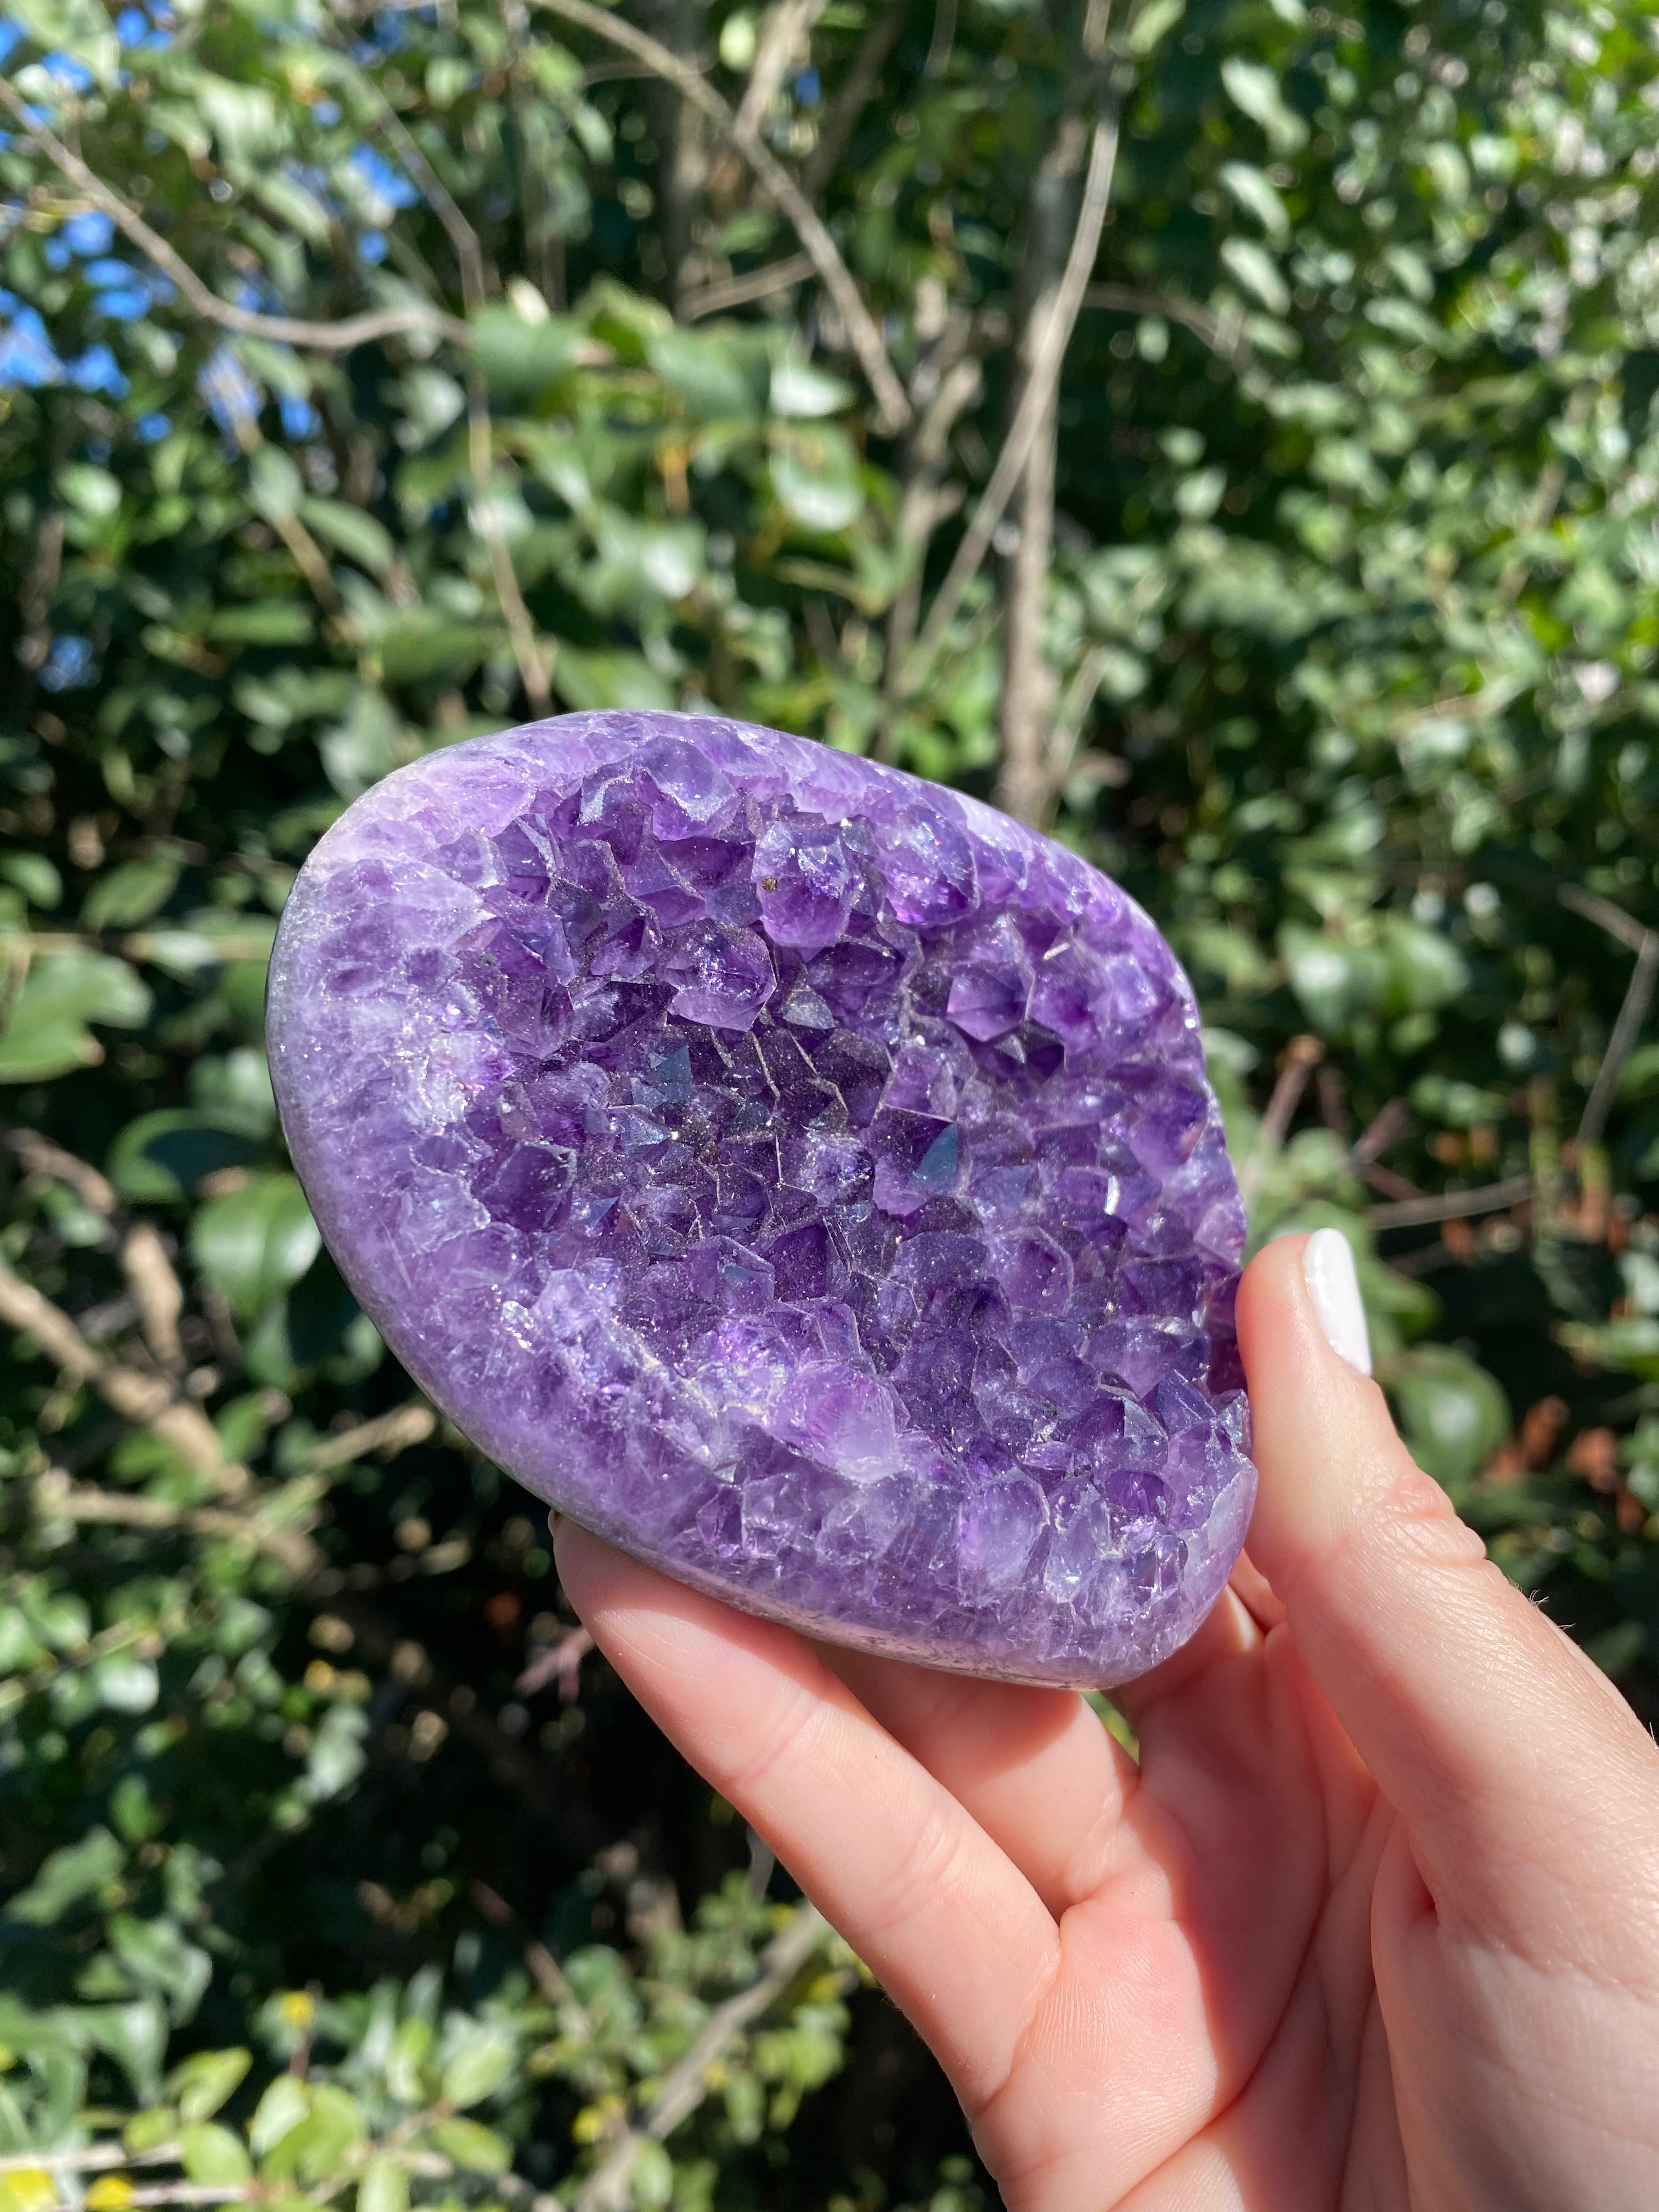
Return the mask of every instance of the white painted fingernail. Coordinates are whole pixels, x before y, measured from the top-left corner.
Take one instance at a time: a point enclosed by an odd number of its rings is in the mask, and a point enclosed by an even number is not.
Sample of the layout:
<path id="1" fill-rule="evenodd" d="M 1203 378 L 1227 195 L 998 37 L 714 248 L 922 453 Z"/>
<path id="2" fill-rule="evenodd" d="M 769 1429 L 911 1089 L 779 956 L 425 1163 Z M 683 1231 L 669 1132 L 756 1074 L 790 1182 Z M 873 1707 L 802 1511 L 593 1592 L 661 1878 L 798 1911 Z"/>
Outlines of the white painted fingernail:
<path id="1" fill-rule="evenodd" d="M 1361 1374 L 1370 1376 L 1372 1366 L 1367 1326 L 1352 1249 L 1343 1232 L 1333 1226 L 1314 1231 L 1304 1248 L 1303 1264 L 1305 1281 L 1323 1332 L 1334 1350 Z"/>

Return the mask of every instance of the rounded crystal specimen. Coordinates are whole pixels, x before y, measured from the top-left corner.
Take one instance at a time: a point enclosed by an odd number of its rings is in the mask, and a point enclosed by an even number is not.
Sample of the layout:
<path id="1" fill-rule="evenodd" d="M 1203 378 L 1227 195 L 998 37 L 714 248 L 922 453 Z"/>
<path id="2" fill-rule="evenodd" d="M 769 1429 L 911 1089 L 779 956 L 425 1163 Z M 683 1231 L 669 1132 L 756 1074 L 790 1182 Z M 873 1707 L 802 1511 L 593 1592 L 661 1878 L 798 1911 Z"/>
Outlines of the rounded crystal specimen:
<path id="1" fill-rule="evenodd" d="M 1018 1680 L 1112 1684 L 1176 1650 L 1218 1596 L 1243 1538 L 1255 1490 L 1232 1310 L 1244 1224 L 1185 976 L 1144 912 L 1081 859 L 972 800 L 795 738 L 711 718 L 602 712 L 539 723 L 436 753 L 376 786 L 322 838 L 288 903 L 270 970 L 271 1072 L 295 1161 L 329 1246 L 364 1307 L 420 1384 L 499 1462 L 559 1509 L 642 1558 L 738 1605 L 864 1648 Z"/>

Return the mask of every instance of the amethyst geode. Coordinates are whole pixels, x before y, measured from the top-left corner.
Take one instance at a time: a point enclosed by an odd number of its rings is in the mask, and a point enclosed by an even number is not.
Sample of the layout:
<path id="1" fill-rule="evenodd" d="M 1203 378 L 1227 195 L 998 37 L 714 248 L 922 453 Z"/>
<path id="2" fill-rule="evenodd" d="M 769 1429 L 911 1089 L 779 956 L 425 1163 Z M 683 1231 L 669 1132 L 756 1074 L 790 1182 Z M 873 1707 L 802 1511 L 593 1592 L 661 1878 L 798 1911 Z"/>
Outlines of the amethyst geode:
<path id="1" fill-rule="evenodd" d="M 1123 892 L 1069 852 L 969 799 L 795 738 L 700 716 L 598 712 L 527 726 L 439 752 L 379 784 L 325 836 L 294 889 L 270 968 L 271 1070 L 292 1153 L 328 1244 L 363 1305 L 422 1386 L 495 1459 L 559 1509 L 650 1562 L 745 1607 L 865 1648 L 1018 1680 L 1112 1684 L 1178 1647 L 1218 1597 L 1242 1541 L 1255 1487 L 1232 1310 L 1244 1224 L 1186 981 L 1158 932 Z"/>

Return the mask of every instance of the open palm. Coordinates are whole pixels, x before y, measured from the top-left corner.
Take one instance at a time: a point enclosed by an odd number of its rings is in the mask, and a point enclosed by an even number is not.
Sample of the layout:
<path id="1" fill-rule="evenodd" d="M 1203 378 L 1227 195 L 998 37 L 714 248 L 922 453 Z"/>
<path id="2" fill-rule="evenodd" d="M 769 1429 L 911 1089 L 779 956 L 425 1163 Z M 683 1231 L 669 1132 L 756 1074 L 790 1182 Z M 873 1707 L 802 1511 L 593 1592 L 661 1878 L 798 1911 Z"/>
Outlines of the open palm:
<path id="1" fill-rule="evenodd" d="M 908 2013 L 949 2073 L 1012 2212 L 1503 2207 L 1650 2208 L 1659 2190 L 1659 1754 L 1585 1661 L 1500 1577 L 1395 1438 L 1380 1395 L 1328 1348 L 1289 1239 L 1254 1263 L 1239 1308 L 1263 1488 L 1247 1562 L 1197 1638 L 1164 1666 L 1115 1694 L 1139 1739 L 1137 1764 L 1076 1694 L 980 1682 L 818 1647 L 679 1588 L 567 1525 L 557 1540 L 565 1585 L 601 1644 L 672 1738 L 766 1838 Z"/>

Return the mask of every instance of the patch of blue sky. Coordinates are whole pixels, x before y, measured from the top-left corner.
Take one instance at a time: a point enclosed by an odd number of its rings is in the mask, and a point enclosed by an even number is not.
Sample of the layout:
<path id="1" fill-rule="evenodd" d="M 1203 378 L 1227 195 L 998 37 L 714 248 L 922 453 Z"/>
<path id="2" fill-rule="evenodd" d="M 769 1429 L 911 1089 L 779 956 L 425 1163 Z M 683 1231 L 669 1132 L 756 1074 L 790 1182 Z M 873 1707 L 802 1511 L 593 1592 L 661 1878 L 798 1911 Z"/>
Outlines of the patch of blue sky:
<path id="1" fill-rule="evenodd" d="M 54 692 L 86 687 L 95 679 L 95 660 L 90 641 L 82 636 L 63 635 L 55 638 L 47 659 L 40 672 L 40 681 L 46 690 Z"/>
<path id="2" fill-rule="evenodd" d="M 37 388 L 62 381 L 64 367 L 50 340 L 38 311 L 18 301 L 14 295 L 0 290 L 0 389 Z"/>
<path id="3" fill-rule="evenodd" d="M 59 51 L 45 56 L 41 66 L 52 78 L 79 94 L 93 89 L 95 80 L 91 71 L 72 56 Z"/>
<path id="4" fill-rule="evenodd" d="M 97 289 L 141 283 L 143 280 L 130 264 L 116 257 L 100 256 L 88 262 L 84 270 L 87 279 Z"/>
<path id="5" fill-rule="evenodd" d="M 316 435 L 322 428 L 321 416 L 309 401 L 285 394 L 279 401 L 279 414 L 285 435 L 295 441 Z"/>
<path id="6" fill-rule="evenodd" d="M 339 121 L 342 112 L 337 103 L 330 99 L 323 98 L 313 103 L 312 112 L 316 121 L 325 128 L 331 128 Z"/>
<path id="7" fill-rule="evenodd" d="M 76 254 L 88 257 L 102 256 L 108 252 L 114 239 L 114 225 L 110 216 L 100 210 L 93 210 L 72 215 L 61 225 L 58 235 Z"/>
<path id="8" fill-rule="evenodd" d="M 154 305 L 152 293 L 136 281 L 120 286 L 100 289 L 96 295 L 97 310 L 105 317 L 118 321 L 136 321 L 146 315 Z"/>
<path id="9" fill-rule="evenodd" d="M 141 443 L 148 446 L 158 443 L 167 435 L 171 428 L 170 418 L 161 411 L 152 411 L 138 418 L 133 427 L 135 433 Z"/>
<path id="10" fill-rule="evenodd" d="M 0 66 L 3 66 L 16 46 L 22 42 L 26 35 L 21 25 L 8 18 L 0 18 Z"/>
<path id="11" fill-rule="evenodd" d="M 387 243 L 385 234 L 378 231 L 368 231 L 362 235 L 358 243 L 359 258 L 368 265 L 377 265 L 386 259 L 387 250 Z"/>
<path id="12" fill-rule="evenodd" d="M 66 367 L 69 381 L 85 392 L 100 392 L 118 399 L 129 391 L 129 381 L 121 370 L 108 344 L 97 341 Z"/>
<path id="13" fill-rule="evenodd" d="M 378 150 L 364 143 L 353 149 L 348 162 L 377 198 L 396 210 L 417 204 L 420 195 L 410 180 Z"/>

